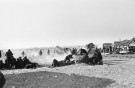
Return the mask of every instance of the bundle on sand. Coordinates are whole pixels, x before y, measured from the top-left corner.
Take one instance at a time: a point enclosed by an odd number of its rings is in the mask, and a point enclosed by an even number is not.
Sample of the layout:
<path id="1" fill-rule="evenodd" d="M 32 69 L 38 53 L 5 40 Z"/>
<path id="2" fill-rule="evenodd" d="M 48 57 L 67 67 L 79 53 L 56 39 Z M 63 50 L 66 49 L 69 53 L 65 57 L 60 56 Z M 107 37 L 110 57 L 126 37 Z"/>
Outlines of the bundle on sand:
<path id="1" fill-rule="evenodd" d="M 5 84 L 6 80 L 3 74 L 0 72 L 0 88 L 4 88 L 3 87 Z"/>

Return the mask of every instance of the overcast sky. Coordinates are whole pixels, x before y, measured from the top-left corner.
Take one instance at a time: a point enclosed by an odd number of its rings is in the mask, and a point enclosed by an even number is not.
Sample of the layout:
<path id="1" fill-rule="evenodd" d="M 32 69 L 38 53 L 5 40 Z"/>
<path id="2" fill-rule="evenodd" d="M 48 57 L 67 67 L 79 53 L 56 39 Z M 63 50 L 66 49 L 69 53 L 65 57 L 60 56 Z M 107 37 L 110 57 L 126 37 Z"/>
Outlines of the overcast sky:
<path id="1" fill-rule="evenodd" d="M 91 42 L 98 44 L 105 42 L 111 42 L 119 40 L 128 39 L 135 37 L 135 0 L 0 0 L 0 48 L 20 48 L 37 47 L 52 46 L 61 45 L 65 46 L 72 45 L 80 45 L 85 44 Z"/>

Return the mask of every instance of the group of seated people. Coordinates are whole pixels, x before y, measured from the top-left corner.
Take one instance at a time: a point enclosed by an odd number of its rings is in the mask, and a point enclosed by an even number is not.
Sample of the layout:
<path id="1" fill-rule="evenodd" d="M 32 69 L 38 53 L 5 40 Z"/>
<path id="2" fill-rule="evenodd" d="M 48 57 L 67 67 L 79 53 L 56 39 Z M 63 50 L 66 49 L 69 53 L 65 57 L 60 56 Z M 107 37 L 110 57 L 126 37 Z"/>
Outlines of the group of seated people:
<path id="1" fill-rule="evenodd" d="M 4 69 L 2 70 L 7 69 L 16 69 L 29 68 L 35 68 L 39 65 L 36 63 L 31 62 L 26 58 L 28 57 L 24 57 L 23 60 L 21 57 L 17 58 L 17 61 L 15 58 L 13 62 L 13 59 L 10 63 L 9 60 L 7 60 L 6 58 L 5 63 L 1 60 L 0 61 L 0 68 L 1 70 Z"/>
<path id="2" fill-rule="evenodd" d="M 11 50 L 8 50 L 6 53 L 6 57 L 7 57 L 5 61 L 5 64 L 1 59 L 0 62 L 0 69 L 16 69 L 29 68 L 35 68 L 39 65 L 36 63 L 34 63 L 30 61 L 29 60 L 26 56 L 22 58 L 23 57 L 16 58 L 18 59 L 14 58 L 12 51 L 11 53 Z"/>
<path id="3" fill-rule="evenodd" d="M 85 49 L 81 49 L 75 53 L 75 50 L 73 54 L 72 52 L 71 54 L 66 56 L 64 60 L 60 61 L 58 61 L 55 59 L 53 60 L 52 65 L 54 67 L 68 65 L 79 63 L 84 63 L 92 65 L 97 65 L 95 64 L 102 65 L 103 64 L 102 57 L 102 56 L 99 49 L 96 49 L 91 52 L 87 52 Z"/>

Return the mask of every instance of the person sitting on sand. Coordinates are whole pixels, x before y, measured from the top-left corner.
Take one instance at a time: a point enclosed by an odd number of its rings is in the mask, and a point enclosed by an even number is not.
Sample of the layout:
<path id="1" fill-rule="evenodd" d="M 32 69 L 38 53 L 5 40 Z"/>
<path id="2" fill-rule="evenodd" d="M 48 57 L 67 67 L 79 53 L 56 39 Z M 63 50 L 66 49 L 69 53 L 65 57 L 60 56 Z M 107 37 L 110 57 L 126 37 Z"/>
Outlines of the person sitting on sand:
<path id="1" fill-rule="evenodd" d="M 60 63 L 55 59 L 54 58 L 52 65 L 54 67 L 59 67 L 60 65 Z"/>
<path id="2" fill-rule="evenodd" d="M 89 57 L 89 63 L 94 65 L 97 64 L 102 64 L 103 60 L 102 62 L 102 56 L 99 50 L 97 49 L 95 49 L 94 53 L 93 51 L 93 55 L 90 59 Z"/>
<path id="3" fill-rule="evenodd" d="M 0 69 L 4 69 L 4 64 L 2 60 L 0 60 Z"/>
<path id="4" fill-rule="evenodd" d="M 65 57 L 67 58 L 63 59 L 65 60 L 63 61 L 67 63 L 70 62 L 71 57 L 72 59 L 72 55 L 69 55 Z"/>

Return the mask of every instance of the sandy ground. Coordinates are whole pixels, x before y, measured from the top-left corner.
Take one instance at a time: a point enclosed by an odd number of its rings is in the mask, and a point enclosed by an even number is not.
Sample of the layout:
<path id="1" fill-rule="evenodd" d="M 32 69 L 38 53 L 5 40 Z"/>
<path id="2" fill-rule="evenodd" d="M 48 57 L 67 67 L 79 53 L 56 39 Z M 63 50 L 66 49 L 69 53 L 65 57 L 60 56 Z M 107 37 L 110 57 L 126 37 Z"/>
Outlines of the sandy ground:
<path id="1" fill-rule="evenodd" d="M 15 74 L 5 75 L 5 76 L 7 80 L 6 84 L 5 84 L 4 88 L 104 88 L 108 86 L 110 84 L 114 83 L 114 81 L 109 79 L 101 78 L 91 77 L 76 75 L 74 74 L 70 75 L 62 73 L 50 72 L 44 71 L 41 71 L 37 72 L 32 72 L 19 74 Z"/>
<path id="2" fill-rule="evenodd" d="M 135 58 L 133 58 L 133 56 L 129 55 L 131 56 L 126 56 L 120 55 L 122 56 L 117 56 L 113 55 L 115 56 L 108 56 L 104 57 L 104 65 L 100 65 L 92 66 L 83 64 L 79 64 L 67 66 L 62 67 L 52 68 L 45 67 L 34 69 L 13 70 L 5 71 L 0 71 L 6 75 L 7 74 L 16 74 L 30 72 L 45 71 L 52 72 L 65 73 L 69 75 L 76 74 L 78 75 L 90 77 L 103 78 L 111 79 L 112 80 L 116 82 L 114 83 L 113 83 L 107 86 L 106 88 L 135 88 Z"/>

